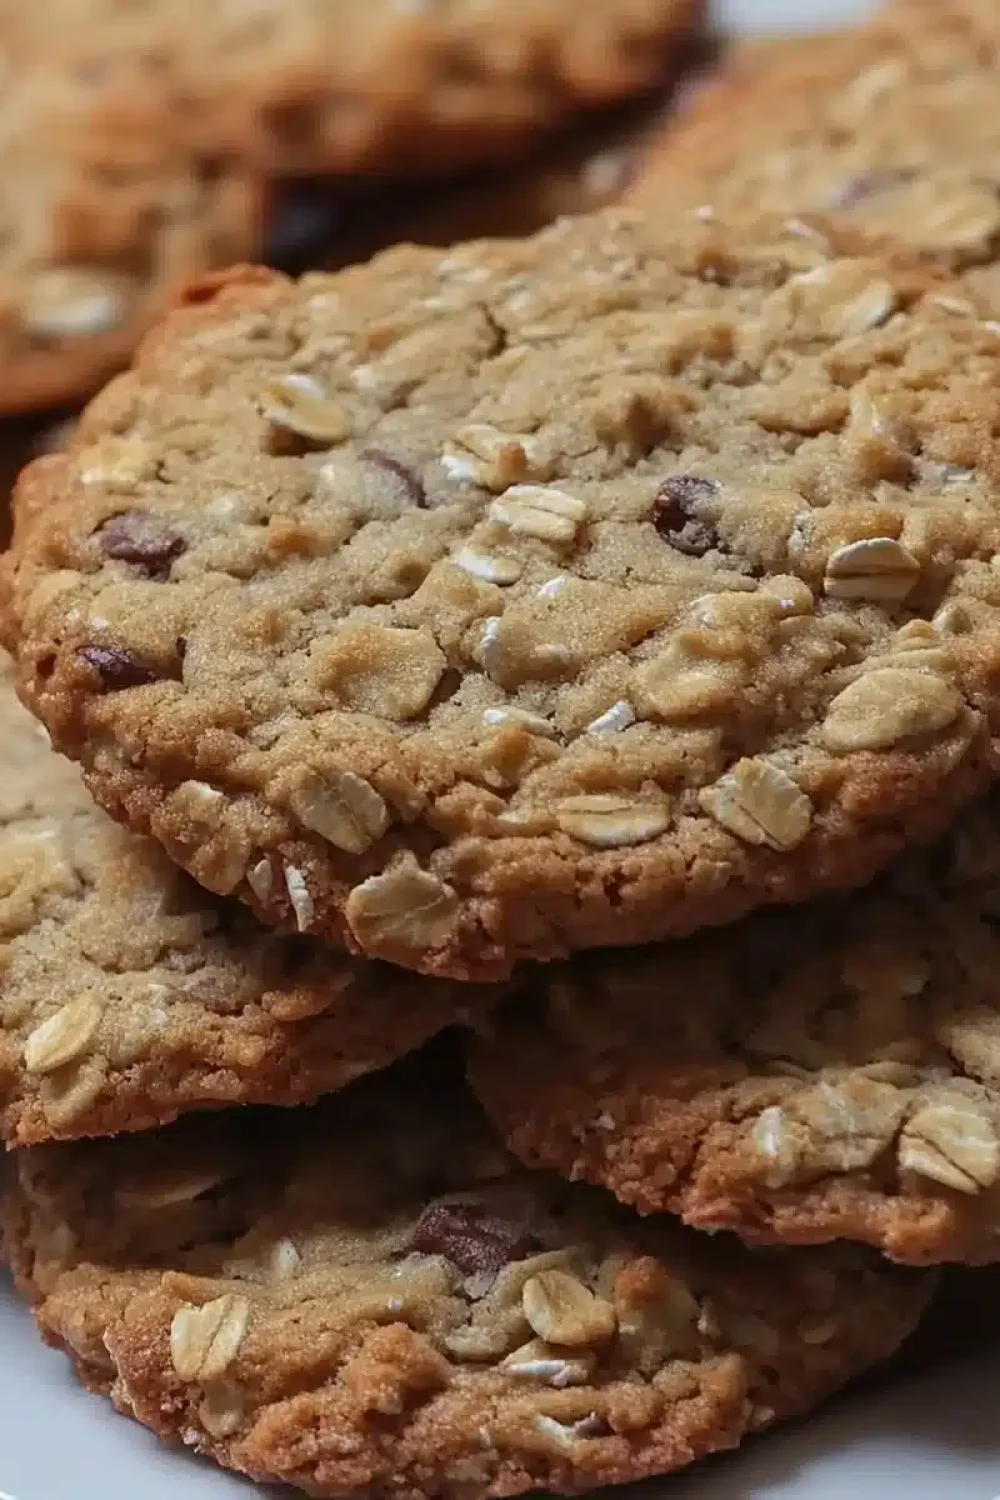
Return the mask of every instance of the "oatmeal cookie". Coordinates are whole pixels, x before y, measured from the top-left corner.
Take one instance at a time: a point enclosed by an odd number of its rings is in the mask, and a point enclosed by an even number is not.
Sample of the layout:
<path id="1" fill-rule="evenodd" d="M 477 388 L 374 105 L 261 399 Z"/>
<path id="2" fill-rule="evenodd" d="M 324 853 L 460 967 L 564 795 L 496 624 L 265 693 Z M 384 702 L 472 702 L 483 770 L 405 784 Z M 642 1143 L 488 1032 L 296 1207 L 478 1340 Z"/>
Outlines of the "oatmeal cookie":
<path id="1" fill-rule="evenodd" d="M 700 1230 L 730 1229 L 750 1241 L 810 1244 L 837 1239 L 861 1240 L 900 1261 L 988 1263 L 1000 1259 L 1000 797 L 995 792 L 930 853 L 908 854 L 876 887 L 788 913 L 760 913 L 724 933 L 542 971 L 525 981 L 523 995 L 471 1051 L 472 1083 L 514 1151 L 524 1160 L 608 1187 L 643 1213 L 675 1212 Z"/>
<path id="2" fill-rule="evenodd" d="M 382 964 L 350 959 L 303 939 L 283 938 L 259 928 L 243 909 L 215 901 L 174 868 L 154 843 L 126 833 L 91 804 L 76 768 L 50 751 L 43 731 L 16 702 L 6 667 L 0 676 L 0 1137 L 15 1144 L 150 1127 L 187 1111 L 249 1101 L 287 1103 L 312 1099 L 392 1060 L 493 995 L 443 981 L 423 980 Z M 142 555 L 143 534 L 132 532 L 121 541 L 132 556 Z"/>
<path id="3" fill-rule="evenodd" d="M 723 214 L 827 212 L 873 236 L 889 238 L 955 269 L 996 261 L 1000 244 L 1000 198 L 996 186 L 996 162 L 1000 144 L 1000 87 L 995 48 L 978 45 L 972 27 L 945 25 L 937 8 L 925 27 L 895 29 L 885 22 L 877 28 L 757 48 L 752 67 L 741 56 L 699 95 L 639 166 L 628 200 L 668 224 L 685 207 L 706 205 Z"/>
<path id="4" fill-rule="evenodd" d="M 177 285 L 195 275 L 261 254 L 265 203 L 263 183 L 220 153 L 200 157 L 179 140 L 177 119 L 154 92 L 116 104 L 96 105 L 89 85 L 38 66 L 5 79 L 0 122 L 0 415 L 22 413 L 85 399 L 128 360 L 152 321 L 163 311 Z"/>
<path id="5" fill-rule="evenodd" d="M 42 56 L 53 65 L 87 79 L 98 99 L 127 102 L 162 89 L 192 147 L 210 153 L 225 150 L 266 174 L 432 172 L 506 158 L 595 105 L 635 94 L 662 81 L 700 21 L 704 0 L 544 0 L 254 0 L 147 0 L 139 5 L 113 0 L 48 0 L 39 8 L 7 0 L 0 4 L 0 38 L 13 58 Z"/>
<path id="6" fill-rule="evenodd" d="M 297 1484 L 314 1496 L 419 1500 L 461 1492 L 468 1500 L 540 1490 L 575 1493 L 676 1469 L 815 1404 L 858 1372 L 889 1356 L 917 1322 L 934 1274 L 896 1268 L 853 1246 L 814 1251 L 749 1251 L 731 1237 L 701 1238 L 668 1218 L 642 1222 L 602 1192 L 520 1169 L 500 1150 L 449 1078 L 411 1087 L 385 1074 L 309 1111 L 234 1111 L 151 1135 L 22 1151 L 13 1158 L 3 1212 L 7 1254 L 46 1339 L 69 1354 L 83 1382 L 157 1433 L 255 1478 Z"/>
<path id="7" fill-rule="evenodd" d="M 18 483 L 14 546 L 3 564 L 3 627 L 17 654 L 20 690 L 62 751 L 83 761 L 90 790 L 117 819 L 153 836 L 208 889 L 246 899 L 262 917 L 416 969 L 466 978 L 503 977 L 515 960 L 672 935 L 867 878 L 907 841 L 932 835 L 992 776 L 991 726 L 1000 666 L 1000 339 L 993 328 L 957 313 L 929 272 L 839 247 L 814 226 L 731 231 L 690 218 L 664 240 L 633 214 L 609 211 L 520 242 L 482 242 L 444 255 L 405 246 L 361 268 L 294 281 L 251 270 L 204 287 L 146 343 L 134 371 L 111 385 L 82 418 L 67 453 L 36 462 Z"/>

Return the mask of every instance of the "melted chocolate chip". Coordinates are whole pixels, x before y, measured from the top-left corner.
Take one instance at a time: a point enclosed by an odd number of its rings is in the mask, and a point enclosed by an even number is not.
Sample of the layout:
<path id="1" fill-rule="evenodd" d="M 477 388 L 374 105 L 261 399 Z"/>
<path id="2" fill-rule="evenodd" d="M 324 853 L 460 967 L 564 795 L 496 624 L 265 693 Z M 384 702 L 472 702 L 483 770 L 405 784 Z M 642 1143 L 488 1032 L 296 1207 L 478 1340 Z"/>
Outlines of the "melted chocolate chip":
<path id="1" fill-rule="evenodd" d="M 169 573 L 173 560 L 186 550 L 186 542 L 182 536 L 143 511 L 133 510 L 112 517 L 95 533 L 104 556 L 134 565 L 150 577 L 165 578 Z"/>
<path id="2" fill-rule="evenodd" d="M 107 646 L 87 646 L 79 648 L 78 654 L 98 675 L 105 691 L 113 692 L 148 684 L 158 680 L 158 674 L 127 648 Z"/>
<path id="3" fill-rule="evenodd" d="M 534 1236 L 522 1226 L 487 1217 L 483 1209 L 475 1204 L 439 1203 L 427 1205 L 415 1227 L 410 1242 L 410 1250 L 444 1256 L 466 1275 L 482 1272 L 495 1274 L 510 1262 L 522 1260 L 540 1248 Z"/>
<path id="4" fill-rule="evenodd" d="M 381 449 L 370 448 L 364 450 L 361 456 L 364 460 L 390 474 L 401 484 L 410 502 L 416 507 L 423 508 L 426 503 L 426 490 L 420 477 L 414 470 Z"/>
<path id="5" fill-rule="evenodd" d="M 659 535 L 678 551 L 690 556 L 700 557 L 712 550 L 722 550 L 721 540 L 714 526 L 700 518 L 697 512 L 699 504 L 714 495 L 716 487 L 713 481 L 687 474 L 670 476 L 660 487 L 653 501 L 652 516 L 654 526 Z"/>

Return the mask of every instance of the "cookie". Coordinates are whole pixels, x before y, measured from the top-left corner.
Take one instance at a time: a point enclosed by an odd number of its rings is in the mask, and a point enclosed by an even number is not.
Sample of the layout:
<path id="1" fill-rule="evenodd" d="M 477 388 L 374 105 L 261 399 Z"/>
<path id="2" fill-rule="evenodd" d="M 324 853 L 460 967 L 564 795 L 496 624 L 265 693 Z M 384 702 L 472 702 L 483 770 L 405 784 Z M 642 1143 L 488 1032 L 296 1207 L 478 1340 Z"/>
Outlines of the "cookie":
<path id="1" fill-rule="evenodd" d="M 933 1274 L 899 1270 L 851 1246 L 811 1252 L 749 1251 L 727 1236 L 709 1242 L 666 1218 L 643 1223 L 600 1192 L 519 1168 L 500 1150 L 452 1079 L 432 1071 L 360 1085 L 310 1111 L 228 1113 L 152 1135 L 18 1152 L 13 1159 L 3 1213 L 7 1254 L 46 1339 L 67 1352 L 84 1382 L 154 1431 L 255 1478 L 296 1484 L 316 1496 L 507 1496 L 527 1491 L 581 1492 L 678 1468 L 820 1401 L 854 1374 L 887 1357 L 913 1327 L 934 1281 Z"/>
<path id="2" fill-rule="evenodd" d="M 1000 201 L 993 182 L 1000 134 L 995 126 L 998 98 L 995 47 L 983 49 L 970 27 L 945 25 L 938 7 L 926 26 L 894 28 L 889 25 L 757 50 L 752 67 L 740 59 L 704 91 L 638 170 L 629 201 L 667 222 L 686 206 L 709 205 L 722 213 L 830 211 L 867 234 L 894 239 L 955 269 L 995 260 L 1000 246 Z"/>
<path id="3" fill-rule="evenodd" d="M 89 78 L 102 97 L 115 101 L 142 98 L 150 87 L 165 91 L 192 146 L 204 152 L 229 151 L 265 174 L 434 172 L 508 157 L 592 106 L 629 96 L 660 83 L 701 19 L 703 0 L 590 0 L 583 14 L 576 0 L 354 0 L 262 0 L 252 6 L 175 0 L 125 7 L 116 0 L 54 0 L 35 16 L 8 0 L 4 39 L 13 55 L 50 57 L 55 47 L 61 67 Z"/>
<path id="4" fill-rule="evenodd" d="M 468 987 L 416 978 L 385 965 L 350 959 L 302 939 L 282 938 L 260 929 L 243 909 L 214 901 L 170 864 L 157 845 L 126 833 L 91 804 L 75 767 L 49 750 L 42 730 L 16 702 L 6 668 L 0 678 L 0 1135 L 11 1144 L 147 1128 L 187 1111 L 250 1101 L 291 1104 L 340 1087 L 367 1070 L 379 1068 L 489 998 Z"/>
<path id="5" fill-rule="evenodd" d="M 718 938 L 705 934 L 677 943 L 543 971 L 527 980 L 516 1004 L 471 1049 L 471 1077 L 479 1095 L 519 1157 L 604 1186 L 644 1213 L 675 1212 L 700 1230 L 730 1229 L 750 1241 L 812 1244 L 837 1239 L 861 1240 L 900 1261 L 988 1263 L 1000 1258 L 1000 797 L 995 792 L 930 853 L 909 854 L 874 888 L 788 912 L 759 913 Z"/>
<path id="6" fill-rule="evenodd" d="M 6 84 L 0 115 L 0 222 L 3 232 L 0 283 L 0 415 L 17 414 L 83 400 L 128 361 L 143 334 L 183 280 L 261 254 L 265 202 L 263 183 L 223 155 L 197 156 L 179 139 L 177 119 L 154 92 L 112 105 L 95 102 L 91 86 L 45 67 L 27 68 Z"/>
<path id="7" fill-rule="evenodd" d="M 147 342 L 134 372 L 110 386 L 82 418 L 66 453 L 33 464 L 18 483 L 15 540 L 3 566 L 3 627 L 17 652 L 20 690 L 62 751 L 83 761 L 90 790 L 115 817 L 154 837 L 207 888 L 246 899 L 262 917 L 418 970 L 467 978 L 502 978 L 517 958 L 548 958 L 575 948 L 650 940 L 865 879 L 906 841 L 930 836 L 992 775 L 990 720 L 999 668 L 1000 341 L 990 327 L 957 314 L 928 272 L 836 248 L 819 230 L 736 232 L 691 218 L 664 241 L 632 214 L 608 212 L 521 242 L 485 242 L 445 255 L 404 247 L 354 271 L 291 282 L 261 270 L 211 283 Z"/>

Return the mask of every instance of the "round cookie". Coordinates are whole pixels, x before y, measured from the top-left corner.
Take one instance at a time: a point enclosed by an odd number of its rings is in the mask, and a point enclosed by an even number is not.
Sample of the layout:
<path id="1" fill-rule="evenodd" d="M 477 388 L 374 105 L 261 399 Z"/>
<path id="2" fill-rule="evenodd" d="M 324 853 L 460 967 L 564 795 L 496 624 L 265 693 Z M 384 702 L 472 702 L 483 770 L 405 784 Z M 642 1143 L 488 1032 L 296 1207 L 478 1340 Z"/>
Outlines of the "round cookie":
<path id="1" fill-rule="evenodd" d="M 6 84 L 0 112 L 0 416 L 28 412 L 85 399 L 129 360 L 138 342 L 181 282 L 262 253 L 264 184 L 220 154 L 201 158 L 179 140 L 177 119 L 155 91 L 115 104 L 94 100 L 92 86 L 46 67 L 26 67 Z"/>
<path id="2" fill-rule="evenodd" d="M 7 0 L 1 34 L 12 56 L 56 58 L 61 68 L 91 79 L 105 99 L 128 101 L 162 88 L 191 143 L 202 152 L 230 151 L 265 174 L 436 172 L 508 157 L 592 106 L 636 94 L 663 81 L 702 17 L 703 0 L 590 0 L 583 10 L 576 0 L 257 0 L 255 4 L 165 0 L 125 7 L 115 0 L 53 0 L 34 15 L 18 0 Z"/>
<path id="3" fill-rule="evenodd" d="M 67 452 L 31 465 L 17 486 L 15 543 L 3 563 L 3 627 L 17 654 L 20 691 L 64 752 L 83 761 L 90 790 L 115 817 L 155 837 L 208 888 L 248 900 L 263 917 L 410 967 L 468 978 L 503 977 L 515 960 L 672 935 L 867 878 L 905 842 L 933 835 L 993 773 L 990 722 L 999 670 L 1000 340 L 990 326 L 960 315 L 926 272 L 838 248 L 816 229 L 729 230 L 691 218 L 663 241 L 631 213 L 563 222 L 532 241 L 476 244 L 445 256 L 404 247 L 362 268 L 290 282 L 265 271 L 238 273 L 204 288 L 146 343 L 134 372 L 111 385 L 82 418 Z"/>
<path id="4" fill-rule="evenodd" d="M 748 1241 L 810 1244 L 839 1239 L 860 1240 L 905 1263 L 995 1262 L 1000 1254 L 1000 800 L 995 792 L 930 853 L 908 855 L 870 890 L 788 912 L 760 913 L 724 933 L 545 970 L 526 977 L 522 997 L 471 1045 L 470 1075 L 476 1090 L 513 1149 L 524 1161 L 605 1186 L 643 1213 L 672 1212 L 700 1230 L 733 1229 Z"/>
<path id="5" fill-rule="evenodd" d="M 91 804 L 76 768 L 50 751 L 41 729 L 16 702 L 6 666 L 0 673 L 0 1136 L 12 1145 L 152 1127 L 188 1110 L 248 1102 L 292 1103 L 312 1099 L 390 1061 L 494 996 L 443 981 L 422 980 L 385 965 L 350 959 L 300 939 L 282 938 L 260 929 L 242 909 L 214 901 L 173 867 L 155 844 L 126 833 Z"/>
<path id="6" fill-rule="evenodd" d="M 947 25 L 939 15 L 918 26 L 895 29 L 886 18 L 878 27 L 756 49 L 750 58 L 740 55 L 700 94 L 638 168 L 628 200 L 668 224 L 682 208 L 709 205 L 721 214 L 827 212 L 873 236 L 884 236 L 956 268 L 995 260 L 1000 242 L 1000 201 L 993 185 L 1000 134 L 995 124 L 1000 93 L 994 49 L 984 52 L 969 26 Z"/>
<path id="7" fill-rule="evenodd" d="M 313 1109 L 272 1114 L 242 1110 L 153 1135 L 15 1153 L 3 1209 L 7 1254 L 46 1339 L 67 1352 L 85 1383 L 157 1433 L 255 1478 L 296 1484 L 315 1496 L 436 1497 L 462 1492 L 469 1500 L 540 1490 L 571 1494 L 674 1470 L 814 1404 L 895 1349 L 915 1324 L 935 1278 L 889 1266 L 853 1246 L 813 1252 L 749 1251 L 727 1236 L 709 1242 L 668 1219 L 643 1223 L 602 1193 L 515 1167 L 461 1097 L 457 1080 L 433 1073 L 409 1082 L 388 1075 Z"/>

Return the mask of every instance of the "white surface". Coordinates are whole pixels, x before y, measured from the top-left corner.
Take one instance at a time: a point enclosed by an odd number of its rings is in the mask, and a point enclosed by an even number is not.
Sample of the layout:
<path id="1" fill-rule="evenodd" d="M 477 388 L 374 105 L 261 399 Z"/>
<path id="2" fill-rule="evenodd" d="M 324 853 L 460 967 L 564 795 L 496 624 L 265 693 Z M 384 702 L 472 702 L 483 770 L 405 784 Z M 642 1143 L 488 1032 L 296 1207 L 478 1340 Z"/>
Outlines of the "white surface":
<path id="1" fill-rule="evenodd" d="M 873 9 L 871 0 L 721 0 L 712 7 L 720 30 L 778 32 L 819 30 L 860 19 Z"/>
<path id="2" fill-rule="evenodd" d="M 1000 1385 L 1000 1349 L 993 1358 L 985 1356 L 927 1374 L 878 1393 L 851 1398 L 799 1428 L 759 1440 L 746 1451 L 671 1480 L 618 1492 L 624 1500 L 778 1500 L 1000 1500 L 1000 1425 L 997 1396 Z M 151 1436 L 78 1388 L 63 1357 L 43 1348 L 32 1333 L 29 1319 L 0 1278 L 0 1500 L 261 1500 L 254 1488 L 181 1454 L 161 1449 Z M 863 0 L 725 0 L 717 8 L 724 24 L 742 29 L 819 28 L 858 16 L 867 8 Z"/>

